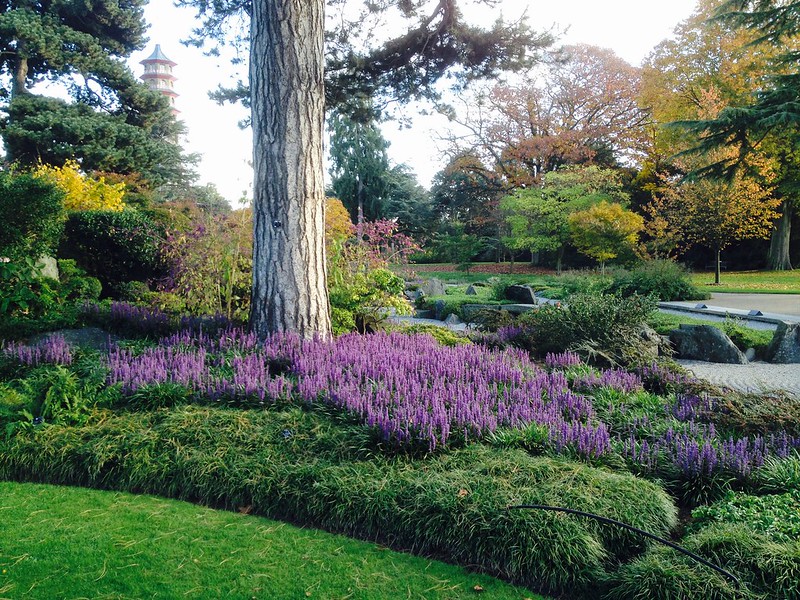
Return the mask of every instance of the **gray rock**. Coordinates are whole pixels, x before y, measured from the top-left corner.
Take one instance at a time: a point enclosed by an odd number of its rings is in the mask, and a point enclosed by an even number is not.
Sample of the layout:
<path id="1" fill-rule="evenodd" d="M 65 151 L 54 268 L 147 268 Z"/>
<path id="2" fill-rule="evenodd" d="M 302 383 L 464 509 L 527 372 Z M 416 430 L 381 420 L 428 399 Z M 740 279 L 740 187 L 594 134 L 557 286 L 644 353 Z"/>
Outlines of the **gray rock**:
<path id="1" fill-rule="evenodd" d="M 519 285 L 512 285 L 507 288 L 505 293 L 506 299 L 511 300 L 517 303 L 526 304 L 536 304 L 537 302 L 534 292 L 529 286 Z"/>
<path id="2" fill-rule="evenodd" d="M 679 358 L 729 364 L 747 364 L 747 357 L 737 348 L 726 334 L 718 328 L 708 325 L 680 325 L 680 329 L 670 332 L 669 338 L 674 347 Z"/>
<path id="3" fill-rule="evenodd" d="M 640 332 L 640 337 L 643 342 L 643 351 L 646 359 L 655 360 L 660 355 L 668 355 L 672 352 L 669 346 L 669 341 L 665 339 L 649 326 L 645 325 Z"/>
<path id="4" fill-rule="evenodd" d="M 789 364 L 800 363 L 800 323 L 794 323 L 780 322 L 766 353 L 766 358 L 768 362 L 780 364 Z"/>
<path id="5" fill-rule="evenodd" d="M 445 306 L 445 300 L 436 300 L 433 307 L 435 318 L 438 320 L 443 320 L 445 316 L 444 314 Z"/>
<path id="6" fill-rule="evenodd" d="M 449 314 L 445 320 L 443 321 L 447 325 L 458 325 L 463 324 L 463 322 L 457 315 L 453 314 Z"/>
<path id="7" fill-rule="evenodd" d="M 477 292 L 474 286 L 472 285 L 470 285 L 466 290 L 465 294 L 468 295 L 477 295 Z"/>
<path id="8" fill-rule="evenodd" d="M 431 319 L 435 318 L 435 311 L 428 309 L 418 309 L 415 313 L 415 318 L 426 319 Z"/>
<path id="9" fill-rule="evenodd" d="M 756 356 L 756 350 L 753 348 L 747 348 L 745 351 L 745 356 L 749 362 L 751 362 L 755 360 Z"/>
<path id="10" fill-rule="evenodd" d="M 52 279 L 59 280 L 59 274 L 57 261 L 54 257 L 48 256 L 42 256 L 37 260 L 36 265 L 40 270 L 39 272 L 40 276 Z"/>
<path id="11" fill-rule="evenodd" d="M 44 343 L 51 337 L 57 335 L 63 337 L 68 344 L 73 347 L 78 346 L 91 348 L 97 350 L 105 351 L 109 349 L 109 345 L 119 341 L 119 337 L 96 327 L 85 327 L 80 329 L 64 329 L 52 332 L 38 334 L 29 338 L 28 343 L 32 345 L 38 345 Z"/>
<path id="12" fill-rule="evenodd" d="M 446 291 L 446 286 L 440 279 L 431 279 L 425 280 L 419 283 L 418 287 L 418 291 L 422 292 L 426 296 L 438 296 L 445 295 Z"/>

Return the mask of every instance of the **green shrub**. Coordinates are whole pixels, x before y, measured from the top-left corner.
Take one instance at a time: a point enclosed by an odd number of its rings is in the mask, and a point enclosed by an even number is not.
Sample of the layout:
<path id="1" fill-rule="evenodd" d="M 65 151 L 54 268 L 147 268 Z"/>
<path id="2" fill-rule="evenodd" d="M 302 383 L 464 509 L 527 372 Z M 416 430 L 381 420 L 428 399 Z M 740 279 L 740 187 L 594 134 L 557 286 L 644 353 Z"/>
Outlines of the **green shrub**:
<path id="1" fill-rule="evenodd" d="M 636 295 L 626 298 L 603 294 L 578 294 L 570 297 L 569 303 L 559 305 L 548 305 L 520 316 L 516 322 L 529 329 L 532 346 L 529 350 L 539 357 L 568 350 L 579 353 L 589 362 L 602 365 L 615 364 L 630 364 L 649 361 L 653 358 L 641 334 L 650 313 L 655 310 L 655 303 L 650 299 Z"/>
<path id="2" fill-rule="evenodd" d="M 453 347 L 459 345 L 470 344 L 471 342 L 468 338 L 446 327 L 436 325 L 422 324 L 415 324 L 408 326 L 401 326 L 398 330 L 402 333 L 411 335 L 418 334 L 424 334 L 431 335 L 440 345 Z"/>
<path id="3" fill-rule="evenodd" d="M 63 193 L 53 185 L 29 174 L 16 174 L 6 171 L 0 171 L 0 248 L 0 256 L 14 260 L 26 257 L 35 259 L 44 254 L 50 254 L 57 245 L 64 223 Z"/>
<path id="4" fill-rule="evenodd" d="M 558 299 L 565 299 L 576 294 L 607 294 L 611 283 L 611 277 L 606 275 L 600 275 L 586 271 L 568 271 L 552 278 L 548 282 L 553 288 L 560 289 L 560 293 L 552 293 L 551 296 Z"/>
<path id="5" fill-rule="evenodd" d="M 375 431 L 322 414 L 289 407 L 283 410 L 255 411 L 189 406 L 151 412 L 112 414 L 81 427 L 47 427 L 0 442 L 0 479 L 30 480 L 132 491 L 193 500 L 229 508 L 252 505 L 254 513 L 317 526 L 469 565 L 553 593 L 575 593 L 593 588 L 603 575 L 608 560 L 619 560 L 644 547 L 641 537 L 585 519 L 540 511 L 509 511 L 504 507 L 525 502 L 567 506 L 608 516 L 663 536 L 676 524 L 676 510 L 660 487 L 626 474 L 617 474 L 566 460 L 530 456 L 526 452 L 473 445 L 450 454 L 418 459 L 400 456 L 383 457 Z"/>
<path id="6" fill-rule="evenodd" d="M 716 600 L 740 600 L 755 599 L 750 591 L 743 592 L 731 582 L 710 569 L 695 564 L 676 553 L 657 548 L 621 567 L 610 578 L 608 591 L 602 596 L 606 600 L 687 600 L 691 599 Z"/>
<path id="7" fill-rule="evenodd" d="M 709 298 L 708 294 L 696 288 L 692 283 L 688 271 L 681 265 L 670 260 L 650 260 L 629 271 L 623 270 L 615 271 L 608 292 L 617 293 L 624 297 L 636 294 L 644 296 L 652 296 L 661 301 L 686 300 L 699 300 Z"/>
<path id="8" fill-rule="evenodd" d="M 93 301 L 98 298 L 101 290 L 101 283 L 95 278 L 89 277 L 70 260 L 59 261 L 60 281 L 40 277 L 38 268 L 31 257 L 16 262 L 0 263 L 0 338 L 16 339 L 28 336 L 39 332 L 75 326 L 79 320 L 79 306 L 88 301 Z"/>
<path id="9" fill-rule="evenodd" d="M 72 259 L 90 275 L 100 280 L 106 293 L 114 295 L 120 283 L 131 281 L 144 281 L 156 279 L 164 275 L 165 268 L 160 251 L 165 232 L 143 213 L 130 209 L 120 211 L 86 211 L 71 213 L 65 227 L 59 252 L 62 256 Z"/>
<path id="10" fill-rule="evenodd" d="M 696 531 L 714 523 L 725 523 L 742 525 L 767 536 L 774 541 L 786 542 L 800 539 L 800 489 L 796 489 L 791 492 L 777 495 L 755 496 L 743 493 L 729 492 L 725 498 L 711 505 L 700 507 L 692 511 L 692 530 Z"/>

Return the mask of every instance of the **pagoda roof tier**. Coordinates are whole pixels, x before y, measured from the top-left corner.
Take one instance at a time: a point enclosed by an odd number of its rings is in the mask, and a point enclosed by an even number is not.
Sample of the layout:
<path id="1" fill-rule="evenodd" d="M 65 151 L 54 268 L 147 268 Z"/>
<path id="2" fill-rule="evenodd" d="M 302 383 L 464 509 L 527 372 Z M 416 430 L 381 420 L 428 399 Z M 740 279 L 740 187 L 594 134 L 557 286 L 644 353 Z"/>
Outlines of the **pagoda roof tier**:
<path id="1" fill-rule="evenodd" d="M 172 61 L 165 56 L 161 49 L 160 44 L 156 44 L 155 48 L 151 55 L 147 58 L 140 61 L 140 64 L 155 63 L 162 63 L 167 64 L 174 67 L 178 64 Z"/>

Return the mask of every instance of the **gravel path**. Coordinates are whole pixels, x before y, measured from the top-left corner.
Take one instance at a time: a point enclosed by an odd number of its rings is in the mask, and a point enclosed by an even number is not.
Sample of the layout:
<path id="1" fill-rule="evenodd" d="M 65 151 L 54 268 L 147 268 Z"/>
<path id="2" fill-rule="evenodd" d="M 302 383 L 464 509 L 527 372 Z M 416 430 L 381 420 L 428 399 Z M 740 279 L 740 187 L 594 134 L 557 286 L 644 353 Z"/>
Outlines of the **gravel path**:
<path id="1" fill-rule="evenodd" d="M 800 364 L 775 364 L 760 362 L 754 362 L 743 365 L 711 363 L 693 360 L 678 360 L 677 362 L 700 378 L 722 387 L 726 387 L 743 392 L 771 392 L 782 390 L 800 399 Z"/>

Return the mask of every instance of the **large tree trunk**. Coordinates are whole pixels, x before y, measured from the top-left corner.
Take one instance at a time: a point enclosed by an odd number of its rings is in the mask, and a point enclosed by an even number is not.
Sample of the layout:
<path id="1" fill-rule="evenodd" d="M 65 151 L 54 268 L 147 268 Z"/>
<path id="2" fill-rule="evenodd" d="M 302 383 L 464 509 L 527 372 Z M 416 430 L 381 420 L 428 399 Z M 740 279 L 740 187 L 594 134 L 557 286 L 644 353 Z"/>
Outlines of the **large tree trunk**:
<path id="1" fill-rule="evenodd" d="M 792 270 L 792 266 L 790 256 L 790 248 L 791 226 L 793 211 L 793 204 L 791 199 L 784 199 L 781 208 L 781 216 L 776 222 L 772 232 L 769 252 L 768 257 L 768 269 L 773 270 L 781 271 L 784 270 Z"/>
<path id="2" fill-rule="evenodd" d="M 250 79 L 254 152 L 254 227 L 253 282 L 250 326 L 260 338 L 275 332 L 296 332 L 305 337 L 331 335 L 324 240 L 324 197 L 322 143 L 324 109 L 323 66 L 324 0 L 254 0 L 251 21 Z"/>
<path id="3" fill-rule="evenodd" d="M 14 70 L 14 77 L 12 82 L 11 99 L 23 94 L 29 93 L 27 86 L 28 65 L 27 50 L 27 45 L 26 40 L 18 39 L 16 43 L 16 58 Z"/>

